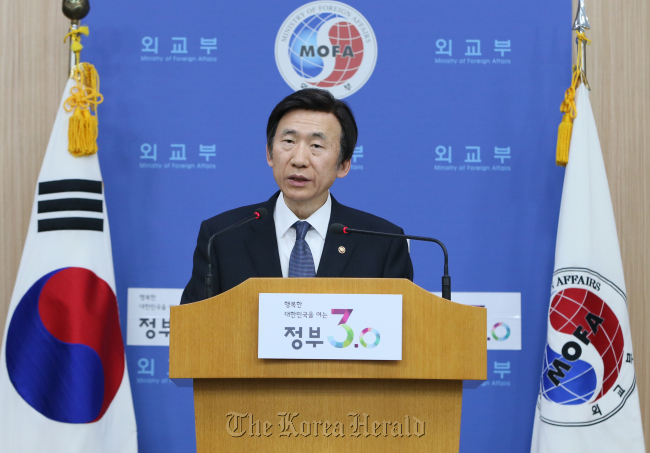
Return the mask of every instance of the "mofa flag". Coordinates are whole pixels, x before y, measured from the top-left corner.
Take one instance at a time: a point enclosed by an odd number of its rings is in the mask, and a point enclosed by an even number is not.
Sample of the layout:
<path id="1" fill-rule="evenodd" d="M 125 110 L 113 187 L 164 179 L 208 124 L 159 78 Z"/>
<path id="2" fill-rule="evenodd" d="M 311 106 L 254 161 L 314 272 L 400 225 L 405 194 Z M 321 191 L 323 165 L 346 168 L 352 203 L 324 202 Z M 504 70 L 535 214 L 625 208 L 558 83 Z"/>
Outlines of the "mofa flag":
<path id="1" fill-rule="evenodd" d="M 70 453 L 81 452 L 126 453 L 137 452 L 137 431 L 117 305 L 109 228 L 103 185 L 97 154 L 93 154 L 94 140 L 86 140 L 85 151 L 76 149 L 77 158 L 69 152 L 69 136 L 70 118 L 76 115 L 87 121 L 91 112 L 69 112 L 87 105 L 98 99 L 92 92 L 96 87 L 85 82 L 96 79 L 93 66 L 82 64 L 68 82 L 57 115 L 38 180 L 27 237 L 9 309 L 0 356 L 0 451 L 11 453 Z"/>
<path id="2" fill-rule="evenodd" d="M 574 453 L 582 451 L 593 453 L 610 453 L 614 452 L 637 453 L 645 452 L 623 270 L 612 204 L 603 159 L 588 91 L 583 83 L 576 91 L 575 110 L 577 114 L 573 126 L 560 210 L 551 298 L 548 319 L 547 343 L 545 347 L 540 389 L 535 416 L 531 453 Z"/>

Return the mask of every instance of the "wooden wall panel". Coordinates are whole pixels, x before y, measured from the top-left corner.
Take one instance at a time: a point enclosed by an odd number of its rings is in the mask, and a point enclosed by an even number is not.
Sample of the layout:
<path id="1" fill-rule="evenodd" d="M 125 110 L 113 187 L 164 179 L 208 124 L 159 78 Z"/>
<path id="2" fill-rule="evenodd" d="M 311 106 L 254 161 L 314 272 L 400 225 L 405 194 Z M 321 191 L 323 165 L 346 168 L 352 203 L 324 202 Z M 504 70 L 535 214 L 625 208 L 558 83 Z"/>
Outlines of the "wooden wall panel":
<path id="1" fill-rule="evenodd" d="M 61 1 L 47 0 L 0 0 L 0 331 L 4 330 L 5 320 L 25 240 L 33 200 L 35 185 L 56 113 L 67 77 L 68 53 L 63 37 L 69 28 L 69 22 L 61 13 Z"/>
<path id="2" fill-rule="evenodd" d="M 587 0 L 586 6 L 592 29 L 587 35 L 594 41 L 588 49 L 588 71 L 592 89 L 591 98 L 599 130 L 616 215 L 625 271 L 639 386 L 646 439 L 650 439 L 650 332 L 645 330 L 645 324 L 650 324 L 650 307 L 645 307 L 644 297 L 650 293 L 650 249 L 650 156 L 645 152 L 650 134 L 650 45 L 650 3 L 646 0 L 627 0 L 623 2 L 600 0 Z M 66 77 L 67 51 L 62 39 L 69 24 L 60 11 L 61 2 L 53 0 L 0 0 L 0 162 L 0 330 L 3 326 L 24 242 L 37 175 Z M 558 106 L 564 94 L 558 93 Z M 572 23 L 572 17 L 567 19 L 567 27 Z"/>
<path id="3" fill-rule="evenodd" d="M 650 20 L 650 3 L 646 0 L 628 0 L 621 2 L 602 0 L 587 0 L 585 7 L 592 28 L 587 34 L 592 41 L 587 54 L 588 79 L 591 87 L 591 98 L 605 161 L 616 219 L 625 273 L 635 359 L 646 445 L 650 447 L 650 333 L 645 327 L 650 321 L 650 307 L 646 307 L 645 299 L 650 293 L 650 259 L 648 255 L 650 240 L 650 157 L 647 150 L 650 136 L 650 32 L 647 26 Z M 578 7 L 574 0 L 574 11 Z"/>

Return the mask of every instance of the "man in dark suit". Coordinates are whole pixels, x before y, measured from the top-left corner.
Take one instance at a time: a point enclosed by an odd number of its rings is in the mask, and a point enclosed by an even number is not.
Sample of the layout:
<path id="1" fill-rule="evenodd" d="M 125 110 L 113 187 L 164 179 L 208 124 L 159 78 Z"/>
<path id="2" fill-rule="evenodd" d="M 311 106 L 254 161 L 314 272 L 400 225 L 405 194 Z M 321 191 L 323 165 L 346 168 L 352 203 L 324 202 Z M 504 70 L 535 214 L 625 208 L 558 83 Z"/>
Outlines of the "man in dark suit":
<path id="1" fill-rule="evenodd" d="M 205 300 L 205 278 L 208 268 L 207 244 L 210 236 L 251 215 L 260 206 L 270 213 L 266 218 L 254 221 L 215 237 L 210 252 L 213 258 L 214 294 L 224 292 L 252 277 L 304 277 L 413 278 L 413 268 L 405 239 L 360 235 L 328 235 L 329 224 L 338 223 L 361 229 L 403 234 L 403 230 L 390 222 L 370 214 L 341 205 L 328 193 L 335 180 L 348 174 L 358 134 L 356 123 L 349 107 L 325 90 L 305 89 L 288 96 L 278 104 L 270 115 L 267 127 L 267 159 L 280 190 L 266 202 L 234 209 L 202 222 L 194 255 L 192 276 L 182 295 L 181 304 Z"/>

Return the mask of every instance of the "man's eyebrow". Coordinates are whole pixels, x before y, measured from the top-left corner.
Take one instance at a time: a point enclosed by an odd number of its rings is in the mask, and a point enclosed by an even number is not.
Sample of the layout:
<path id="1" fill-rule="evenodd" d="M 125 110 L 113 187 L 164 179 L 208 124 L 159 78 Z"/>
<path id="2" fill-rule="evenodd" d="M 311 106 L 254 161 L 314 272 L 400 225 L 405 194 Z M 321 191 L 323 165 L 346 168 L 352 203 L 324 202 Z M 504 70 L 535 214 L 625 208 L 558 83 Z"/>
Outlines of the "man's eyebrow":
<path id="1" fill-rule="evenodd" d="M 322 132 L 314 132 L 310 134 L 310 136 L 315 138 L 319 138 L 325 141 L 327 140 L 327 139 L 326 135 Z M 290 129 L 284 129 L 281 133 L 280 135 L 283 136 L 294 134 L 295 135 L 299 135 L 299 134 L 296 130 Z"/>

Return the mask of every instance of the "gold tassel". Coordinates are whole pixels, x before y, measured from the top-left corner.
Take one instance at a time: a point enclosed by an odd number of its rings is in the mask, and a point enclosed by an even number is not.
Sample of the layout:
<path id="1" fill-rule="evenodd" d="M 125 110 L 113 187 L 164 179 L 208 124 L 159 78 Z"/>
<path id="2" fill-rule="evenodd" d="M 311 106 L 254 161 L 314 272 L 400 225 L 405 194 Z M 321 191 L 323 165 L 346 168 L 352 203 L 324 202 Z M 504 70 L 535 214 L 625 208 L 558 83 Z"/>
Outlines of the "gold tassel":
<path id="1" fill-rule="evenodd" d="M 565 93 L 565 98 L 559 110 L 565 113 L 558 129 L 558 135 L 556 151 L 556 165 L 565 167 L 568 163 L 570 145 L 572 133 L 573 120 L 576 116 L 575 99 L 575 89 L 572 85 Z"/>
<path id="2" fill-rule="evenodd" d="M 81 151 L 85 148 L 82 143 L 80 143 L 82 135 L 83 123 L 83 115 L 81 109 L 76 109 L 73 114 L 70 118 L 69 125 L 69 132 L 68 136 L 69 140 L 69 152 L 76 157 L 80 157 L 85 154 Z"/>
<path id="3" fill-rule="evenodd" d="M 97 152 L 98 123 L 97 114 L 97 105 L 103 102 L 103 97 L 99 92 L 99 77 L 93 65 L 79 62 L 79 54 L 82 48 L 80 41 L 80 34 L 88 35 L 88 28 L 84 26 L 72 31 L 66 37 L 70 36 L 72 40 L 72 49 L 75 53 L 76 64 L 70 76 L 76 81 L 76 85 L 72 87 L 69 98 L 64 102 L 64 109 L 72 113 L 69 123 L 69 152 L 76 157 L 91 155 Z"/>
<path id="4" fill-rule="evenodd" d="M 73 156 L 78 157 L 95 154 L 97 151 L 98 122 L 96 117 L 90 114 L 88 110 L 77 108 L 70 118 L 68 140 L 69 138 L 69 151 Z"/>
<path id="5" fill-rule="evenodd" d="M 572 133 L 573 121 L 577 115 L 575 100 L 576 90 L 581 82 L 581 78 L 583 73 L 583 68 L 581 67 L 582 51 L 581 45 L 578 45 L 577 63 L 574 67 L 571 86 L 565 91 L 565 98 L 559 110 L 565 114 L 558 128 L 558 136 L 556 150 L 556 165 L 565 167 L 568 163 L 570 145 Z M 578 32 L 577 37 L 578 41 L 583 41 L 590 45 L 591 41 L 585 36 L 583 32 Z"/>

